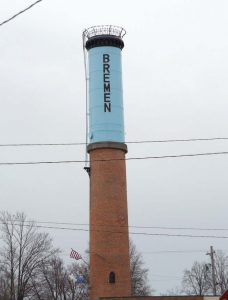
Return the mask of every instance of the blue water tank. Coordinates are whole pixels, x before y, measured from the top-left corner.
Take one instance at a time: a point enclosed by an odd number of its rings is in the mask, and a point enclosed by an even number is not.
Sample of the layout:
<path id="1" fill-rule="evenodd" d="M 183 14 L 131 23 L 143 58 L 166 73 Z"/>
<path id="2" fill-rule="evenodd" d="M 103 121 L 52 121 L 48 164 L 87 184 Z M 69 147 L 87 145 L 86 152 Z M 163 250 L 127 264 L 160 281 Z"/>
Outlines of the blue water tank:
<path id="1" fill-rule="evenodd" d="M 124 126 L 123 103 L 122 73 L 121 60 L 121 52 L 124 46 L 121 34 L 117 34 L 117 32 L 109 30 L 107 35 L 107 31 L 99 31 L 95 34 L 87 37 L 86 48 L 88 52 L 89 70 L 89 142 L 91 143 L 112 141 L 113 142 L 117 142 L 124 143 Z"/>

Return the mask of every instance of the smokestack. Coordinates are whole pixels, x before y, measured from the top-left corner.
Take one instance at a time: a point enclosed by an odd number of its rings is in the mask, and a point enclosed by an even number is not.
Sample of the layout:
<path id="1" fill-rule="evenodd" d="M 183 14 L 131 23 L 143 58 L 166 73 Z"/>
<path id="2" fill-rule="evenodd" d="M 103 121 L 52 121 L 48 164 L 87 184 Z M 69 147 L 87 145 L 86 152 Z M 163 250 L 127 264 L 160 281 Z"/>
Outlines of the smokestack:
<path id="1" fill-rule="evenodd" d="M 124 47 L 123 36 L 126 34 L 123 28 L 115 26 L 95 26 L 84 31 L 85 46 L 88 52 L 89 72 L 89 143 L 87 150 L 90 156 L 90 299 L 95 300 L 99 297 L 108 297 L 131 296 L 128 225 L 127 196 L 126 187 L 126 176 L 125 155 L 127 151 L 127 147 L 124 141 L 123 93 L 122 84 L 121 52 Z"/>

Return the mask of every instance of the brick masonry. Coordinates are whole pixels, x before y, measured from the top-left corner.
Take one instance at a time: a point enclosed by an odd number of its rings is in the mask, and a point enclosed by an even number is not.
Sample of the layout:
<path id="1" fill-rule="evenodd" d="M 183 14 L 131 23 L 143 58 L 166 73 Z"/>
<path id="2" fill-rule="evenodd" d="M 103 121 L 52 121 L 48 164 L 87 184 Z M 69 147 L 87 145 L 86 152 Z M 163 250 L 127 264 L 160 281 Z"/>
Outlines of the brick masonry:
<path id="1" fill-rule="evenodd" d="M 125 151 L 122 149 L 95 147 L 90 150 L 91 173 L 90 174 L 90 300 L 96 300 L 100 297 L 123 297 L 131 295 L 130 272 L 129 247 L 128 224 L 127 198 L 126 181 Z M 110 272 L 115 272 L 115 283 L 109 283 L 109 276 Z M 96 161 L 99 160 L 111 160 L 112 161 Z M 114 160 L 112 159 L 123 159 L 121 160 Z"/>

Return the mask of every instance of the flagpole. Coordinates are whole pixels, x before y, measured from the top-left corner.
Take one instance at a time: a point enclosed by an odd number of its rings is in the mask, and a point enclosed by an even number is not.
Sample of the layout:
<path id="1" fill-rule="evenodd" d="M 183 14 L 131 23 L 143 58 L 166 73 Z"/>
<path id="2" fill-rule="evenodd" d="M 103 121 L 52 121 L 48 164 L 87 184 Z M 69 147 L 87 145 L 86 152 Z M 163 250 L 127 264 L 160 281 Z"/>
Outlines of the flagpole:
<path id="1" fill-rule="evenodd" d="M 84 263 L 88 266 L 90 265 L 82 258 L 81 258 Z"/>

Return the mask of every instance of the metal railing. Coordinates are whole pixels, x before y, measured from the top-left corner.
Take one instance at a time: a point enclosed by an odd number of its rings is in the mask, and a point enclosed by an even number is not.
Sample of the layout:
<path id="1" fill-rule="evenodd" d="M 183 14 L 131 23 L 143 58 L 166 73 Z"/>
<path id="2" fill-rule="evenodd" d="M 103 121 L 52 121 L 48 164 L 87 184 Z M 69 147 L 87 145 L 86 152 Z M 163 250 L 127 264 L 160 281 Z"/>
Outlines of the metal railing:
<path id="1" fill-rule="evenodd" d="M 100 25 L 96 26 L 93 26 L 86 29 L 83 32 L 84 39 L 87 40 L 95 36 L 104 35 L 110 35 L 118 37 L 123 38 L 126 33 L 126 30 L 123 28 L 119 26 L 109 25 Z"/>

